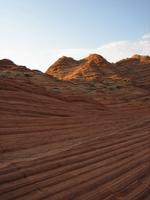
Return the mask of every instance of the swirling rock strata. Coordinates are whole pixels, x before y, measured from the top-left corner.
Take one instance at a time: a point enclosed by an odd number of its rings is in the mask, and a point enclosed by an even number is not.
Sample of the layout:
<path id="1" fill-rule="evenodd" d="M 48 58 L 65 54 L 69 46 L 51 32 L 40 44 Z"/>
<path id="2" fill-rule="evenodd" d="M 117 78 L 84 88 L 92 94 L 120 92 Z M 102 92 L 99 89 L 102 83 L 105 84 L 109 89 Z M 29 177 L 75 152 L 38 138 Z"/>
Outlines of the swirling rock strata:
<path id="1" fill-rule="evenodd" d="M 90 86 L 85 83 L 80 85 L 71 82 L 61 81 L 35 70 L 30 70 L 24 67 L 15 65 L 9 62 L 9 68 L 6 61 L 0 69 L 0 176 L 0 200 L 104 200 L 148 200 L 150 196 L 150 136 L 150 98 L 147 87 L 141 90 L 140 94 L 136 95 L 129 91 L 126 97 L 119 91 L 113 94 L 113 91 L 107 93 L 108 87 L 103 90 L 97 99 L 96 93 L 89 94 L 81 91 L 86 91 Z M 118 81 L 118 76 L 113 76 L 112 78 Z M 140 85 L 136 86 L 138 93 Z M 122 70 L 119 76 L 123 76 Z M 130 83 L 126 88 L 131 87 Z M 144 69 L 144 77 L 146 77 Z M 97 93 L 101 91 L 100 88 Z"/>

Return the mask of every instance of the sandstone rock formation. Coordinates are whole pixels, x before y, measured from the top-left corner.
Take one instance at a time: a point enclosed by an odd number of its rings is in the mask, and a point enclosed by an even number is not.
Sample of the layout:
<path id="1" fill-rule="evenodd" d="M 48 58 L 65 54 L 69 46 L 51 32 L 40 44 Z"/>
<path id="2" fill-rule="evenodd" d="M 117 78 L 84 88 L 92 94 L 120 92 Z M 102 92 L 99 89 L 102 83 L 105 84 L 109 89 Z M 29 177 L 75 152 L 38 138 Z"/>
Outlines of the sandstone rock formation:
<path id="1" fill-rule="evenodd" d="M 116 63 L 110 63 L 101 56 L 96 54 L 92 54 L 88 56 L 88 57 L 78 61 L 76 61 L 72 58 L 62 57 L 51 66 L 49 68 L 46 73 L 64 81 L 70 81 L 75 84 L 79 85 L 78 92 L 81 88 L 83 93 L 87 93 L 91 96 L 95 96 L 95 98 L 100 100 L 104 98 L 113 100 L 114 98 L 118 100 L 123 100 L 123 101 L 142 96 L 146 96 L 149 95 L 150 81 L 150 57 L 146 56 L 134 55 L 133 57 L 122 60 Z"/>
<path id="2" fill-rule="evenodd" d="M 48 75 L 36 70 L 31 70 L 23 66 L 19 66 L 8 60 L 1 60 L 0 63 L 0 200 L 109 200 L 148 200 L 150 197 L 150 145 L 150 95 L 149 78 L 150 70 L 149 57 L 140 57 L 138 56 L 121 61 L 115 64 L 111 64 L 99 55 L 92 55 L 79 61 L 69 58 L 64 57 L 60 59 L 47 71 Z"/>
<path id="3" fill-rule="evenodd" d="M 48 69 L 46 73 L 50 75 L 52 75 L 62 80 L 76 80 L 74 79 L 81 80 L 79 79 L 84 80 L 100 80 L 104 74 L 112 74 L 111 64 L 107 61 L 101 56 L 96 54 L 92 54 L 88 56 L 88 57 L 81 60 L 77 61 L 71 58 L 67 57 L 63 57 L 61 58 L 57 61 Z"/>

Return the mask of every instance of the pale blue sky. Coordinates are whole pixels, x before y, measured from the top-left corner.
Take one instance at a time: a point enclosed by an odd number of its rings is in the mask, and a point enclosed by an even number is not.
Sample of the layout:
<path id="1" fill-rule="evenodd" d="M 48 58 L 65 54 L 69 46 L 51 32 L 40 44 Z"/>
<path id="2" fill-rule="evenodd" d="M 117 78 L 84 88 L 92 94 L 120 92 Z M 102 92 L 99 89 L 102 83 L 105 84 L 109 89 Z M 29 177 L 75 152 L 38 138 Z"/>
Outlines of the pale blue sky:
<path id="1" fill-rule="evenodd" d="M 0 58 L 9 58 L 20 64 L 25 64 L 32 68 L 38 68 L 43 70 L 60 55 L 66 54 L 80 58 L 80 56 L 88 54 L 91 51 L 99 52 L 107 56 L 111 59 L 111 56 L 102 49 L 104 45 L 109 49 L 111 44 L 121 42 L 121 45 L 135 46 L 131 53 L 135 50 L 135 53 L 140 52 L 149 53 L 149 43 L 146 43 L 146 48 L 142 42 L 142 47 L 138 45 L 141 44 L 143 35 L 147 34 L 146 38 L 149 38 L 150 28 L 150 0 L 0 0 Z"/>

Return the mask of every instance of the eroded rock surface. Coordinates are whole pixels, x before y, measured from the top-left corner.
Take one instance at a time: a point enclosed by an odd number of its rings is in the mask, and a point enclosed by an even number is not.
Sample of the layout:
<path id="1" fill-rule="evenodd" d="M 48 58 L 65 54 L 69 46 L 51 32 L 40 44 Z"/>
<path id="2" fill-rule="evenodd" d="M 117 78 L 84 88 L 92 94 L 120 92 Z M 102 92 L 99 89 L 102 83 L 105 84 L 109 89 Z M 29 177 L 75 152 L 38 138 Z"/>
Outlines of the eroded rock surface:
<path id="1" fill-rule="evenodd" d="M 76 73 L 81 79 L 71 80 L 60 80 L 36 70 L 29 70 L 28 68 L 16 65 L 12 62 L 4 62 L 0 61 L 0 200 L 101 200 L 105 199 L 124 200 L 148 200 L 150 197 L 150 172 L 150 102 L 149 79 L 150 67 L 149 63 L 145 63 L 139 64 L 139 58 L 132 58 L 128 63 L 125 59 L 119 63 L 113 64 L 109 63 L 100 56 L 94 55 L 94 62 L 92 56 L 80 61 L 75 61 L 70 58 L 69 61 L 65 61 L 65 65 L 69 64 L 69 74 L 73 68 L 80 71 L 77 64 L 82 65 L 86 63 L 85 69 L 83 65 L 84 74 Z M 61 72 L 61 78 L 67 76 L 67 66 L 65 66 L 65 72 Z M 86 69 L 91 70 L 88 74 L 92 73 L 92 78 L 87 78 L 87 73 Z M 98 67 L 96 63 L 105 63 L 103 67 Z"/>

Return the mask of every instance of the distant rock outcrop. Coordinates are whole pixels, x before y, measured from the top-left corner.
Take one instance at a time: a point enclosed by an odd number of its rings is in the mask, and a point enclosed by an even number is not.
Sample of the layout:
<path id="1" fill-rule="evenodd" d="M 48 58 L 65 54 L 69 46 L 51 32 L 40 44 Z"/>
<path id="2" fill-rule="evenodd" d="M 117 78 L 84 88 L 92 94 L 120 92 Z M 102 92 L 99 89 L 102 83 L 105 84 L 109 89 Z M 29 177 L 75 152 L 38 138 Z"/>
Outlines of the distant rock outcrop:
<path id="1" fill-rule="evenodd" d="M 7 67 L 9 65 L 15 65 L 14 62 L 8 59 L 3 59 L 1 60 L 0 61 L 0 66 L 6 66 Z"/>
<path id="2" fill-rule="evenodd" d="M 100 55 L 96 54 L 90 54 L 89 56 L 85 58 L 78 61 L 77 61 L 72 58 L 67 57 L 63 57 L 59 59 L 53 65 L 49 67 L 46 73 L 53 76 L 61 80 L 86 80 L 86 81 L 90 80 L 95 80 L 100 81 L 105 78 L 109 76 L 118 75 L 118 76 L 122 75 L 127 77 L 124 78 L 131 78 L 130 75 L 133 77 L 137 74 L 140 78 L 139 74 L 142 70 L 144 74 L 145 73 L 149 73 L 147 75 L 149 75 L 149 74 L 150 57 L 148 56 L 135 55 L 130 58 L 124 59 L 116 63 L 110 63 Z"/>
<path id="3" fill-rule="evenodd" d="M 9 70 L 12 66 L 12 68 L 16 66 L 14 62 L 8 59 L 3 59 L 1 60 L 0 61 L 0 70 L 2 70 L 4 68 L 5 69 L 9 68 Z"/>
<path id="4" fill-rule="evenodd" d="M 94 95 L 97 99 L 106 98 L 109 96 L 109 98 L 113 98 L 122 99 L 130 99 L 134 98 L 138 96 L 143 96 L 149 94 L 150 82 L 150 57 L 148 56 L 135 55 L 129 58 L 120 61 L 116 63 L 110 63 L 104 58 L 100 55 L 96 54 L 91 54 L 87 57 L 77 61 L 72 58 L 64 57 L 61 58 L 48 68 L 46 74 L 53 76 L 60 80 L 69 81 L 79 86 L 78 89 L 84 93 L 88 93 L 90 95 Z"/>
<path id="5" fill-rule="evenodd" d="M 126 77 L 130 79 L 134 85 L 143 87 L 144 88 L 150 88 L 150 56 L 147 56 L 135 55 L 130 58 L 124 59 L 116 63 L 116 67 L 118 71 L 119 71 L 121 75 Z"/>
<path id="6" fill-rule="evenodd" d="M 111 64 L 101 56 L 97 54 L 90 54 L 89 56 L 81 60 L 77 61 L 71 58 L 63 57 L 61 58 L 57 61 L 51 66 L 49 68 L 46 73 L 50 75 L 52 75 L 62 80 L 99 80 L 105 75 L 109 75 L 113 74 L 113 69 Z"/>

